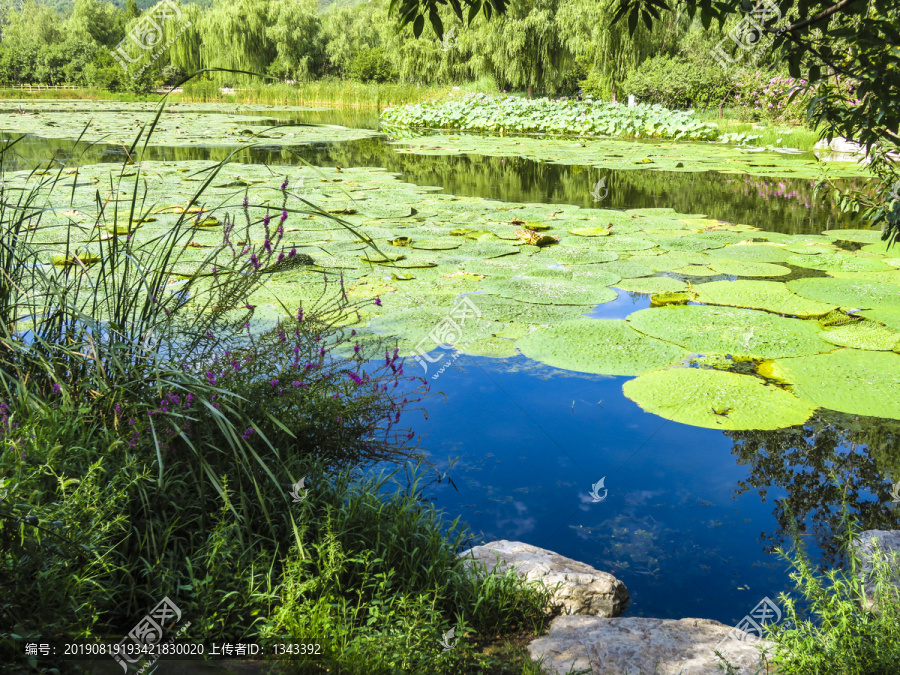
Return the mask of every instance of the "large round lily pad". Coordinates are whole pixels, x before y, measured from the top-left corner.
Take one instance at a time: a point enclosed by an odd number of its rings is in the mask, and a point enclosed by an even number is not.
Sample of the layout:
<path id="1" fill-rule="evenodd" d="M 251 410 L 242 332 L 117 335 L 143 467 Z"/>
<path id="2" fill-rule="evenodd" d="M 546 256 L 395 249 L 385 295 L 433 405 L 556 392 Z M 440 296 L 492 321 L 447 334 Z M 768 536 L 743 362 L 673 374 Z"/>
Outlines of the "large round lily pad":
<path id="1" fill-rule="evenodd" d="M 752 262 L 724 259 L 726 260 L 716 260 L 709 263 L 709 267 L 721 274 L 733 276 L 756 277 L 769 277 L 784 276 L 790 274 L 790 269 L 781 265 L 759 262 Z"/>
<path id="2" fill-rule="evenodd" d="M 885 271 L 891 270 L 891 267 L 876 259 L 860 257 L 849 253 L 833 253 L 827 252 L 816 255 L 795 255 L 788 258 L 786 263 L 800 267 L 822 270 L 836 270 L 854 272 Z"/>
<path id="3" fill-rule="evenodd" d="M 796 395 L 820 407 L 851 414 L 864 415 L 894 419 L 900 419 L 900 405 L 897 394 L 900 389 L 900 355 L 892 352 L 875 352 L 850 349 L 840 349 L 831 353 L 805 357 L 782 359 L 762 365 L 760 372 L 791 384 Z"/>
<path id="4" fill-rule="evenodd" d="M 822 233 L 836 240 L 841 240 L 869 244 L 881 241 L 882 233 L 878 230 L 846 229 L 840 229 L 836 230 L 827 230 Z"/>
<path id="5" fill-rule="evenodd" d="M 540 328 L 516 342 L 516 346 L 529 358 L 554 367 L 581 372 L 610 375 L 633 376 L 681 361 L 688 356 L 688 352 L 672 344 L 646 336 L 634 330 L 623 320 L 606 320 L 578 319 Z"/>
<path id="6" fill-rule="evenodd" d="M 797 294 L 810 299 L 828 303 L 833 303 L 845 308 L 868 309 L 883 308 L 887 309 L 900 307 L 900 284 L 893 284 L 876 281 L 841 278 L 818 277 L 798 279 L 787 282 L 787 286 Z"/>
<path id="7" fill-rule="evenodd" d="M 688 287 L 684 281 L 668 277 L 641 277 L 643 278 L 624 279 L 615 284 L 618 288 L 630 292 L 649 294 L 665 292 L 673 292 L 686 290 Z"/>
<path id="8" fill-rule="evenodd" d="M 791 254 L 779 246 L 763 243 L 751 243 L 749 244 L 735 244 L 726 246 L 722 248 L 709 251 L 709 255 L 720 258 L 762 263 L 777 263 L 786 261 Z"/>
<path id="9" fill-rule="evenodd" d="M 481 285 L 482 293 L 493 294 L 526 302 L 540 304 L 575 305 L 598 305 L 614 300 L 619 294 L 604 285 L 565 279 L 548 279 L 514 278 L 510 279 L 490 278 L 484 280 Z"/>
<path id="10" fill-rule="evenodd" d="M 698 301 L 706 304 L 761 309 L 784 315 L 811 318 L 823 316 L 837 307 L 835 304 L 822 303 L 793 294 L 782 282 L 739 280 L 737 281 L 715 281 L 697 285 L 693 288 L 698 294 Z"/>
<path id="11" fill-rule="evenodd" d="M 789 356 L 811 355 L 832 350 L 835 346 L 821 339 L 819 326 L 814 322 L 782 317 L 758 310 L 700 305 L 683 305 L 645 309 L 632 313 L 628 318 L 630 325 L 645 334 L 674 343 L 699 354 L 729 354 L 738 357 L 771 359 Z"/>
<path id="12" fill-rule="evenodd" d="M 813 413 L 816 406 L 756 377 L 711 369 L 675 368 L 645 374 L 624 384 L 623 393 L 646 411 L 676 422 L 702 427 L 727 430 L 771 430 L 803 424 Z"/>
<path id="13" fill-rule="evenodd" d="M 894 330 L 876 322 L 863 320 L 827 328 L 823 332 L 824 339 L 836 345 L 865 350 L 882 351 L 900 350 L 900 332 Z"/>

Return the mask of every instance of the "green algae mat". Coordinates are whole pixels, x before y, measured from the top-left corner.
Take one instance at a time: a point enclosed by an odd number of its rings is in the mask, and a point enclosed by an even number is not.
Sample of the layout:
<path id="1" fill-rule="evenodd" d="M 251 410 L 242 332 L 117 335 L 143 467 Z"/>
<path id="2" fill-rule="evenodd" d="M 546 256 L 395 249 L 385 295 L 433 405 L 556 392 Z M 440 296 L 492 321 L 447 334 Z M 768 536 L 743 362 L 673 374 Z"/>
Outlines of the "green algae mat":
<path id="1" fill-rule="evenodd" d="M 603 210 L 556 205 L 504 202 L 436 193 L 433 188 L 405 183 L 388 171 L 370 168 L 293 168 L 229 163 L 213 177 L 206 162 L 147 162 L 122 169 L 99 165 L 50 173 L 11 173 L 4 175 L 4 193 L 18 200 L 40 183 L 57 185 L 36 194 L 41 219 L 33 221 L 35 243 L 45 264 L 100 255 L 99 238 L 131 236 L 140 244 L 167 236 L 184 210 L 191 208 L 190 255 L 171 272 L 180 276 L 209 275 L 223 253 L 225 213 L 240 216 L 233 243 L 264 241 L 263 216 L 279 223 L 284 209 L 284 243 L 299 253 L 296 266 L 274 268 L 267 283 L 249 300 L 275 318 L 286 307 L 313 306 L 322 293 L 322 276 L 342 277 L 349 297 L 365 302 L 352 326 L 362 343 L 386 336 L 396 338 L 410 374 L 433 376 L 442 357 L 433 354 L 439 346 L 494 359 L 521 355 L 562 370 L 634 378 L 624 383 L 624 394 L 648 413 L 685 424 L 718 429 L 775 429 L 801 424 L 818 408 L 900 420 L 900 311 L 899 248 L 884 248 L 877 231 L 855 230 L 793 237 L 668 209 Z M 651 306 L 602 320 L 585 316 L 624 294 L 652 301 Z M 136 184 L 141 198 L 132 216 L 130 196 Z M 249 226 L 243 224 L 242 201 L 247 198 Z M 198 188 L 208 183 L 201 197 L 194 203 Z"/>

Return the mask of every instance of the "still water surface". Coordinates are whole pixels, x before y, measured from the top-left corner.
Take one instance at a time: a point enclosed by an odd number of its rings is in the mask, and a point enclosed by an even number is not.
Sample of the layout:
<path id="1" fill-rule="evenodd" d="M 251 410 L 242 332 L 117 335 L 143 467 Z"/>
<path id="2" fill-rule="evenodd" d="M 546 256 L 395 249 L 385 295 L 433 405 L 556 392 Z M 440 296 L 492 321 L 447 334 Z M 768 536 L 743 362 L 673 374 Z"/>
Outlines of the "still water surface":
<path id="1" fill-rule="evenodd" d="M 900 423 L 830 414 L 801 428 L 764 432 L 723 432 L 687 426 L 646 413 L 622 394 L 623 377 L 592 376 L 553 369 L 521 356 L 504 360 L 459 355 L 431 384 L 445 395 L 426 400 L 428 419 L 413 415 L 411 423 L 429 457 L 445 469 L 450 458 L 458 458 L 447 481 L 431 486 L 426 494 L 453 519 L 459 514 L 483 540 L 513 539 L 548 548 L 617 575 L 632 593 L 631 615 L 667 618 L 702 617 L 735 624 L 765 596 L 773 598 L 790 588 L 787 564 L 772 552 L 774 547 L 791 543 L 790 531 L 795 525 L 817 562 L 839 565 L 836 539 L 843 492 L 865 528 L 900 528 L 900 511 L 891 501 L 887 472 L 900 466 Z M 319 167 L 379 166 L 400 174 L 405 182 L 440 186 L 448 193 L 512 201 L 597 207 L 590 194 L 592 184 L 604 176 L 610 193 L 602 208 L 664 207 L 781 232 L 808 233 L 854 225 L 851 219 L 830 206 L 814 203 L 811 181 L 703 173 L 599 170 L 591 167 L 553 165 L 525 159 L 471 156 L 435 157 L 401 154 L 383 137 L 350 142 L 279 148 L 265 146 L 241 150 L 235 161 L 292 166 L 303 160 Z M 17 145 L 18 157 L 7 169 L 31 167 L 52 157 L 67 165 L 123 161 L 125 153 L 113 147 L 31 138 Z M 369 112 L 282 114 L 280 120 L 377 128 L 377 116 Z M 172 161 L 223 159 L 233 147 L 152 147 L 145 159 Z M 597 308 L 590 316 L 619 319 L 648 305 L 647 297 L 622 293 L 617 300 Z M 409 358 L 409 373 L 433 378 L 444 361 L 423 369 Z M 605 485 L 597 502 L 591 495 L 592 486 L 603 478 Z"/>

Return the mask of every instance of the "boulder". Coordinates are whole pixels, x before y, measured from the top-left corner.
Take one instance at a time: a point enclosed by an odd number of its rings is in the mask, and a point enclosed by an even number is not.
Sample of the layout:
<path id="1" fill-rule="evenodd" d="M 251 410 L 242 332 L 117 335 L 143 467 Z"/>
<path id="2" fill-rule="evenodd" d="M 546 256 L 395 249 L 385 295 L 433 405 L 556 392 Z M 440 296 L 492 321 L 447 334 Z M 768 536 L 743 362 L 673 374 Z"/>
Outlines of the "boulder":
<path id="1" fill-rule="evenodd" d="M 719 675 L 726 672 L 736 675 L 764 675 L 775 670 L 766 664 L 761 648 L 772 648 L 772 643 L 712 620 L 689 618 L 674 620 L 647 618 L 609 618 L 574 616 L 560 616 L 551 621 L 549 633 L 531 642 L 528 648 L 532 660 L 541 660 L 543 672 L 552 675 L 564 675 L 574 669 L 602 675 Z M 728 670 L 714 651 L 719 651 L 733 670 Z"/>
<path id="2" fill-rule="evenodd" d="M 874 601 L 874 591 L 875 581 L 873 573 L 876 556 L 886 561 L 893 571 L 892 582 L 900 591 L 900 530 L 869 530 L 860 533 L 853 543 L 853 547 L 860 560 L 860 574 L 864 585 L 866 598 L 865 605 L 868 610 L 877 611 L 877 607 Z"/>
<path id="3" fill-rule="evenodd" d="M 630 597 L 625 585 L 612 575 L 595 569 L 589 565 L 560 555 L 552 551 L 515 541 L 499 540 L 463 552 L 460 556 L 477 569 L 483 565 L 488 572 L 505 573 L 510 569 L 515 569 L 518 574 L 531 581 L 541 581 L 551 588 L 558 583 L 563 583 L 552 597 L 550 609 L 556 610 L 566 615 L 583 615 L 605 617 L 617 617 L 627 609 Z"/>

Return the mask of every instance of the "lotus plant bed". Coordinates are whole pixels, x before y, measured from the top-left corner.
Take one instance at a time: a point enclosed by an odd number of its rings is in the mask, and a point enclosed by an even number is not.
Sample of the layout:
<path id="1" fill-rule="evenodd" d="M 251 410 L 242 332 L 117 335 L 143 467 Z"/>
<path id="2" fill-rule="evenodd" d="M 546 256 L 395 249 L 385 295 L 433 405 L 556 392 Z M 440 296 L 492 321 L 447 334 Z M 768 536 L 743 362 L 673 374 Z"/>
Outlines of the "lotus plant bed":
<path id="1" fill-rule="evenodd" d="M 691 111 L 671 111 L 659 105 L 641 104 L 630 106 L 591 100 L 580 101 L 569 99 L 527 99 L 510 96 L 497 96 L 475 93 L 458 100 L 435 103 L 409 104 L 389 107 L 382 111 L 382 119 L 386 124 L 407 128 L 456 129 L 464 131 L 555 134 L 586 136 L 699 140 L 715 140 L 719 133 L 715 125 L 694 119 Z"/>

